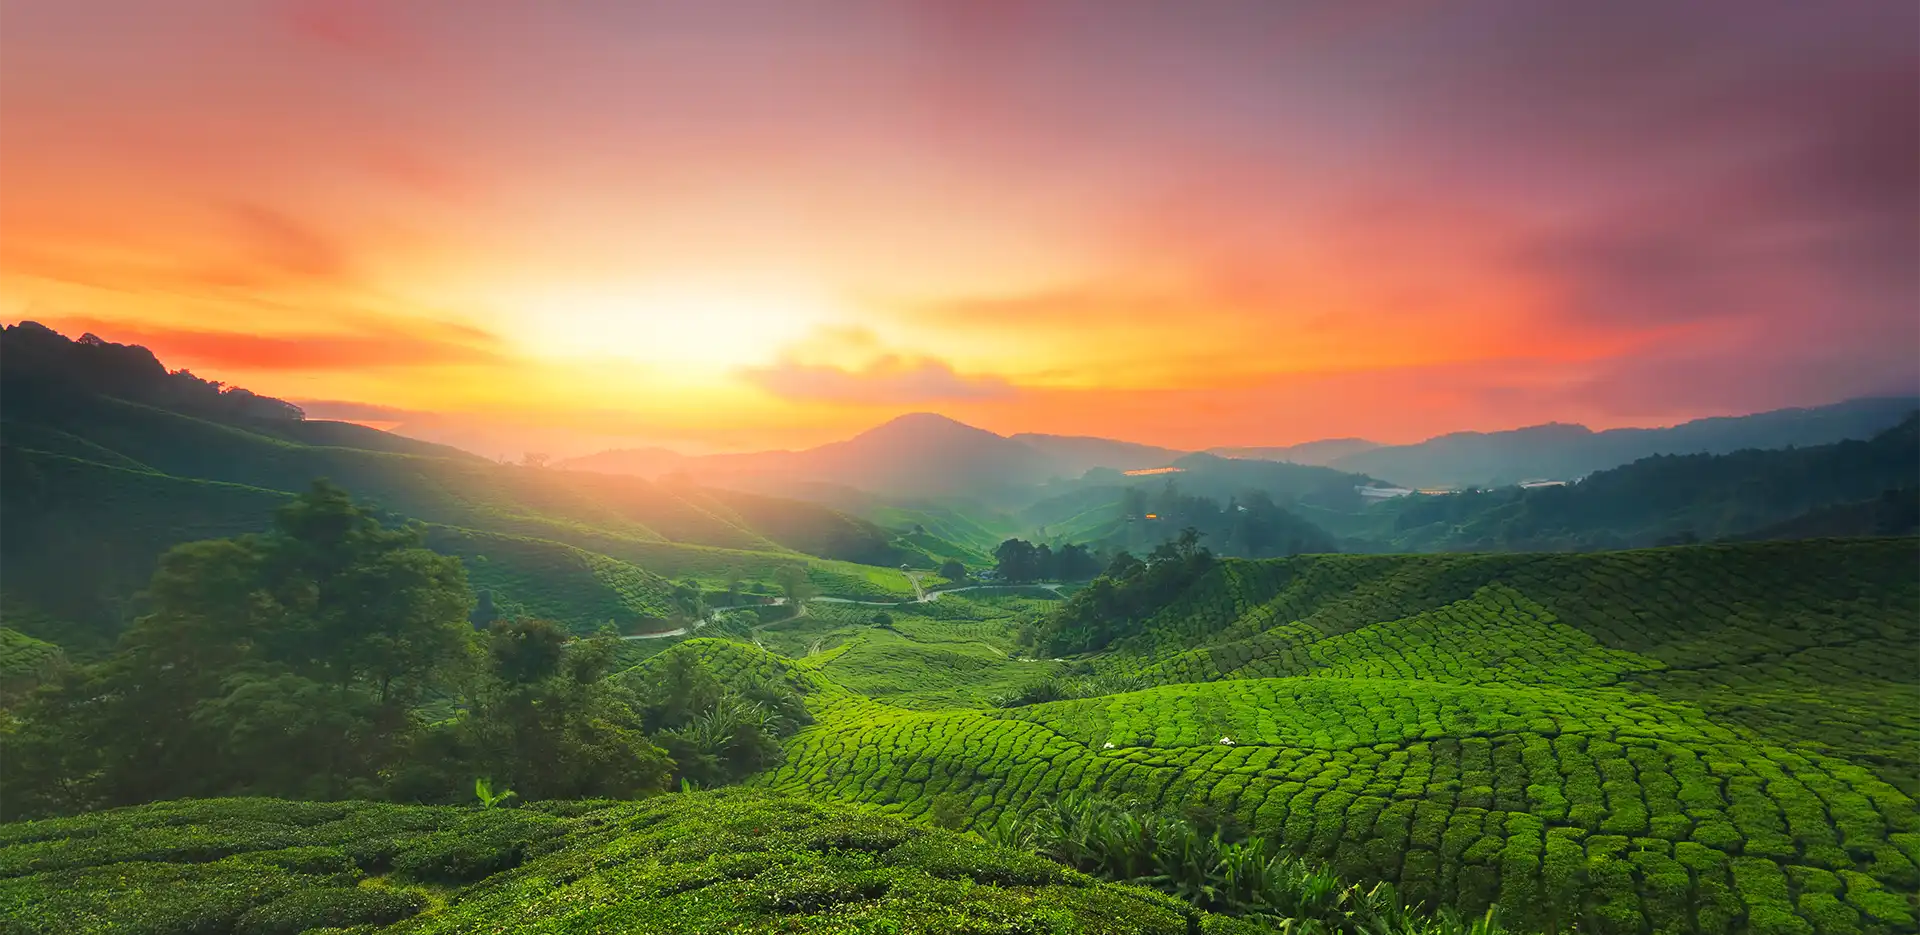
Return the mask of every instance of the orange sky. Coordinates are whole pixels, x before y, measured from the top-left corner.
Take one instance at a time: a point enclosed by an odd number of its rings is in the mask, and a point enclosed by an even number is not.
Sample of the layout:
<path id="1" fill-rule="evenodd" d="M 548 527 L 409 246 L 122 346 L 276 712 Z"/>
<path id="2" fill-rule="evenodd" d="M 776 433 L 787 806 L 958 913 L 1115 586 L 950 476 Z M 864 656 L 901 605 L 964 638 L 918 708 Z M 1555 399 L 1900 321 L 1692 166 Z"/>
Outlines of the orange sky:
<path id="1" fill-rule="evenodd" d="M 1181 447 L 1274 444 L 1353 434 L 1389 441 L 1547 421 L 1647 424 L 1919 388 L 1920 16 L 1909 4 L 1667 3 L 1197 3 L 941 2 L 61 2 L 0 5 L 0 316 L 152 347 L 167 364 L 306 404 L 313 414 L 364 419 L 498 453 L 660 443 L 690 451 L 813 444 L 909 411 L 935 410 L 993 430 L 1098 434 Z"/>

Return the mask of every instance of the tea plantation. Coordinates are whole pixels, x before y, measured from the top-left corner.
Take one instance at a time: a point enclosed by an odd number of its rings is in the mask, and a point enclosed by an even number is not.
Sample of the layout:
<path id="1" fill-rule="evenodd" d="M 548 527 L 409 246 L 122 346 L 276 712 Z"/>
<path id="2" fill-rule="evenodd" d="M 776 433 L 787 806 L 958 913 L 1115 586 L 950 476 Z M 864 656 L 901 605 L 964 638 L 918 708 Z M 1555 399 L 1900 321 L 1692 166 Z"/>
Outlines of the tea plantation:
<path id="1" fill-rule="evenodd" d="M 40 935 L 110 932 L 288 935 L 318 929 L 421 935 L 435 933 L 1028 932 L 1147 935 L 1232 931 L 1233 920 L 1199 913 L 1178 900 L 1144 889 L 1099 882 L 1049 861 L 881 816 L 740 790 L 663 796 L 635 803 L 583 802 L 511 810 L 237 799 L 172 802 L 70 818 L 0 826 L 0 932 Z"/>
<path id="2" fill-rule="evenodd" d="M 787 763 L 752 780 L 764 788 L 862 802 L 908 817 L 930 817 L 938 802 L 959 803 L 960 823 L 981 832 L 1077 791 L 1157 805 L 1207 806 L 1350 879 L 1395 882 L 1405 896 L 1473 913 L 1498 903 L 1510 927 L 1630 933 L 1787 933 L 1817 935 L 1915 931 L 1920 875 L 1920 658 L 1920 550 L 1910 538 L 1705 546 L 1577 555 L 1323 556 L 1222 564 L 1101 655 L 1077 662 L 1035 662 L 956 650 L 980 622 L 918 618 L 894 631 L 842 635 L 838 645 L 791 663 L 815 681 L 819 722 L 791 739 Z M 1008 684 L 1022 678 L 1061 686 L 1036 696 L 1066 699 L 1003 709 L 955 686 Z M 917 668 L 907 660 L 932 654 L 944 661 Z M 702 652 L 758 654 L 738 644 Z"/>

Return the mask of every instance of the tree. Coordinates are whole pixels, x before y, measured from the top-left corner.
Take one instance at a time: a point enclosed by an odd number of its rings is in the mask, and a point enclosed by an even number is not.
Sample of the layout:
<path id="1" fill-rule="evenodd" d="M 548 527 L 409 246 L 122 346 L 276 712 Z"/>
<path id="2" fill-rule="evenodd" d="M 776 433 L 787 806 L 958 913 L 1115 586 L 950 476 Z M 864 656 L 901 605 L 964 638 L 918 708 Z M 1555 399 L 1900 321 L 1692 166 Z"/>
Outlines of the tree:
<path id="1" fill-rule="evenodd" d="M 399 797 L 440 801 L 459 789 L 462 778 L 480 776 L 509 785 L 529 800 L 638 796 L 664 789 L 673 767 L 668 755 L 647 738 L 639 701 L 624 688 L 606 679 L 618 637 L 608 630 L 588 639 L 568 641 L 566 634 L 550 621 L 528 620 L 497 625 L 489 634 L 488 667 L 466 694 L 463 715 L 424 734 L 409 767 L 394 785 Z"/>
<path id="2" fill-rule="evenodd" d="M 558 672 L 568 636 L 549 620 L 528 619 L 496 624 L 489 633 L 489 652 L 494 672 L 508 684 L 530 684 L 550 677 Z"/>
<path id="3" fill-rule="evenodd" d="M 687 577 L 674 587 L 673 599 L 676 609 L 690 620 L 699 620 L 705 616 L 707 608 L 702 588 L 694 578 Z"/>
<path id="4" fill-rule="evenodd" d="M 969 577 L 966 567 L 958 559 L 948 558 L 940 565 L 937 571 L 940 577 L 957 584 L 965 581 Z"/>
<path id="5" fill-rule="evenodd" d="M 1017 538 L 1009 538 L 1001 543 L 995 550 L 996 572 L 1004 580 L 1015 582 L 1033 581 L 1037 575 L 1036 560 L 1036 550 L 1032 544 Z"/>
<path id="6" fill-rule="evenodd" d="M 113 657 L 70 678 L 23 713 L 34 739 L 60 748 L 53 789 L 29 792 L 27 798 L 87 805 L 127 804 L 156 798 L 247 793 L 319 798 L 375 794 L 381 773 L 403 755 L 419 725 L 414 710 L 429 690 L 466 659 L 471 601 L 460 560 L 426 550 L 419 528 L 388 528 L 339 488 L 321 480 L 278 512 L 269 533 L 178 545 L 163 556 L 148 588 L 151 612 L 130 626 Z"/>
<path id="7" fill-rule="evenodd" d="M 1100 572 L 1100 565 L 1086 546 L 1078 544 L 1066 544 L 1055 554 L 1056 574 L 1061 580 L 1072 581 L 1081 581 L 1090 579 Z"/>
<path id="8" fill-rule="evenodd" d="M 494 604 L 492 592 L 486 589 L 482 589 L 475 594 L 476 599 L 475 608 L 468 618 L 476 630 L 484 631 L 491 627 L 500 616 Z"/>
<path id="9" fill-rule="evenodd" d="M 801 608 L 818 593 L 816 588 L 803 565 L 784 565 L 778 569 L 775 576 L 776 582 L 786 594 L 788 601 L 797 608 Z"/>
<path id="10" fill-rule="evenodd" d="M 546 467 L 551 459 L 549 454 L 536 452 L 525 452 L 522 458 L 521 464 L 526 467 L 538 469 Z"/>

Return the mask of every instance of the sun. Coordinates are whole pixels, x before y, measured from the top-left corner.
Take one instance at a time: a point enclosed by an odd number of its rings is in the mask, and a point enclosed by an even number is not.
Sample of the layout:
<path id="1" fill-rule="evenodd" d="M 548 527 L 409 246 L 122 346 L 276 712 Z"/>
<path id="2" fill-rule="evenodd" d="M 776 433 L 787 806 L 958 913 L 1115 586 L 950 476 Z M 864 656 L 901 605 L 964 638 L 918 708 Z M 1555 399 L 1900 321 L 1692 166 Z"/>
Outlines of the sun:
<path id="1" fill-rule="evenodd" d="M 741 280 L 737 282 L 662 282 L 558 289 L 520 304 L 527 322 L 534 324 L 526 333 L 527 350 L 545 358 L 617 358 L 643 362 L 660 370 L 726 372 L 738 367 L 771 362 L 787 347 L 838 316 L 838 309 L 816 290 Z"/>

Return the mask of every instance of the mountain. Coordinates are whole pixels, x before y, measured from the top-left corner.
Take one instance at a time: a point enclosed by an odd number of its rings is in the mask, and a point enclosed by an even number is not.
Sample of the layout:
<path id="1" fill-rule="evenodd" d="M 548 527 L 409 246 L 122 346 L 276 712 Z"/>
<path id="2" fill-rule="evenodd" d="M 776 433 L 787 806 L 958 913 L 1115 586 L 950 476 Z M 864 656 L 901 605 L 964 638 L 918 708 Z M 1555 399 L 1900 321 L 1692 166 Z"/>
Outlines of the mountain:
<path id="1" fill-rule="evenodd" d="M 657 476 L 676 473 L 702 484 L 761 490 L 804 497 L 807 488 L 830 485 L 897 497 L 954 497 L 1019 498 L 1024 490 L 1054 478 L 1076 478 L 1095 466 L 1126 470 L 1164 465 L 1182 453 L 1168 449 L 1098 438 L 1026 434 L 1008 438 L 937 414 L 906 414 L 848 439 L 804 450 L 685 456 L 660 449 L 615 450 L 563 461 L 558 466 L 566 469 Z"/>
<path id="2" fill-rule="evenodd" d="M 1296 464 L 1326 466 L 1339 459 L 1381 447 L 1380 443 L 1358 438 L 1334 438 L 1307 442 L 1289 446 L 1269 447 L 1218 447 L 1207 449 L 1206 453 L 1226 458 L 1291 462 Z"/>
<path id="3" fill-rule="evenodd" d="M 1920 397 L 1862 398 L 1822 407 L 1786 409 L 1744 416 L 1699 419 L 1668 428 L 1625 428 L 1595 432 L 1581 425 L 1554 423 L 1500 432 L 1462 432 L 1443 435 L 1413 445 L 1385 446 L 1343 455 L 1328 462 L 1332 467 L 1382 478 L 1407 487 L 1491 487 L 1533 480 L 1572 480 L 1597 471 L 1660 454 L 1720 454 L 1745 449 L 1767 449 L 1827 444 L 1847 439 L 1865 439 L 1896 424 L 1920 406 Z"/>

